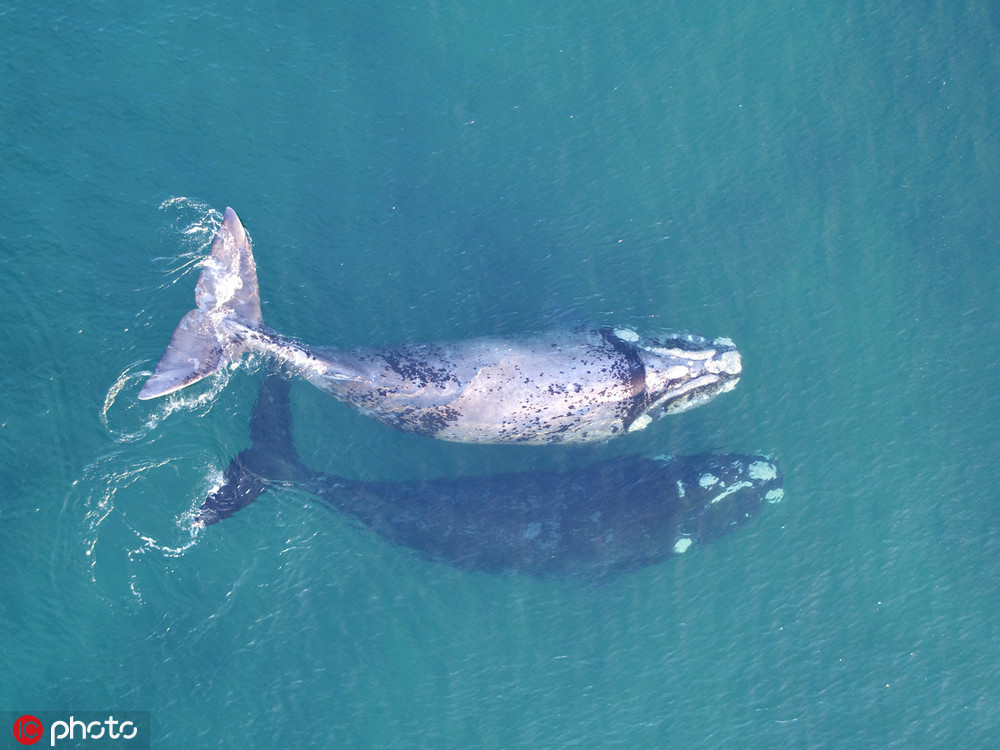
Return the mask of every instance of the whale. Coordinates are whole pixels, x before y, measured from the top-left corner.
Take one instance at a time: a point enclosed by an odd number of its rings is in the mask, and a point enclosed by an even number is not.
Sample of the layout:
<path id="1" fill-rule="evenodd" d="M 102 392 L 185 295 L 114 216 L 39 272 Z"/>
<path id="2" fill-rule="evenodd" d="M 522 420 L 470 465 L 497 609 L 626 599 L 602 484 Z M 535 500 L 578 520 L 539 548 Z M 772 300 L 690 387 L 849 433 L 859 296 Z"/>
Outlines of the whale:
<path id="1" fill-rule="evenodd" d="M 166 395 L 200 380 L 249 351 L 264 354 L 328 394 L 386 425 L 443 440 L 468 443 L 578 443 L 600 441 L 643 429 L 654 420 L 702 405 L 737 386 L 742 370 L 741 355 L 730 338 L 709 339 L 692 333 L 668 332 L 646 335 L 627 327 L 574 327 L 513 338 L 489 337 L 452 342 L 351 348 L 312 347 L 277 333 L 263 323 L 255 260 L 247 233 L 232 207 L 227 209 L 196 283 L 195 307 L 182 318 L 159 362 L 137 396 L 143 400 Z"/>
<path id="2" fill-rule="evenodd" d="M 757 515 L 762 508 L 783 498 L 783 476 L 772 456 L 754 454 L 714 454 L 651 458 L 637 455 L 609 458 L 579 468 L 388 482 L 359 481 L 310 469 L 301 462 L 293 442 L 288 378 L 270 373 L 264 380 L 250 422 L 251 446 L 231 460 L 220 486 L 206 497 L 195 516 L 195 526 L 206 527 L 228 518 L 270 490 L 295 487 L 316 497 L 322 504 L 393 545 L 410 550 L 419 558 L 472 572 L 506 576 L 604 579 L 659 563 L 736 531 Z"/>

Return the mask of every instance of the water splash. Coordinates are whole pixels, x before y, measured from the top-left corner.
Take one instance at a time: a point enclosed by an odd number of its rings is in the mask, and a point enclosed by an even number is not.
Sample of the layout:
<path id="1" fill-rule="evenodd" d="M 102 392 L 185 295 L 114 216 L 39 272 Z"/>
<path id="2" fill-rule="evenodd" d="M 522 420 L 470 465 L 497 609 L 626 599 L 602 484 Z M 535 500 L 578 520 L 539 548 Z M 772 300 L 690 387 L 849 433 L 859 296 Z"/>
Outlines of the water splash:
<path id="1" fill-rule="evenodd" d="M 200 532 L 204 528 L 201 524 L 193 523 L 194 511 L 192 510 L 178 518 L 178 525 L 185 527 L 190 538 L 186 541 L 176 545 L 167 544 L 151 536 L 136 531 L 137 537 L 141 543 L 137 548 L 127 550 L 127 558 L 129 562 L 129 589 L 138 604 L 143 604 L 142 587 L 140 575 L 143 559 L 147 554 L 156 555 L 165 559 L 182 557 L 186 552 L 197 544 Z"/>
<path id="2" fill-rule="evenodd" d="M 175 392 L 164 398 L 142 402 L 136 397 L 142 385 L 152 374 L 151 370 L 141 369 L 139 363 L 134 363 L 121 373 L 106 394 L 101 412 L 102 424 L 115 443 L 122 444 L 133 443 L 145 438 L 169 417 L 176 413 L 189 414 L 200 417 L 207 416 L 217 402 L 217 397 L 226 387 L 240 362 L 235 360 L 222 367 L 201 385 Z M 252 371 L 260 366 L 260 358 L 252 358 L 250 364 Z"/>
<path id="3" fill-rule="evenodd" d="M 141 605 L 151 575 L 169 575 L 175 560 L 182 558 L 197 544 L 203 527 L 196 518 L 202 499 L 223 484 L 223 471 L 215 456 L 194 446 L 177 447 L 159 427 L 171 416 L 180 415 L 200 420 L 211 412 L 240 362 L 229 363 L 203 382 L 160 399 L 140 402 L 138 392 L 152 373 L 147 360 L 131 362 L 108 388 L 100 412 L 100 420 L 113 447 L 86 467 L 66 498 L 63 510 L 83 519 L 66 527 L 75 527 L 90 580 L 113 597 L 124 596 Z M 207 204 L 181 196 L 164 201 L 159 208 L 170 216 L 165 231 L 172 254 L 155 260 L 166 268 L 149 292 L 154 299 L 201 265 L 221 223 L 222 215 Z M 192 490 L 190 481 L 178 483 L 185 496 L 191 493 L 183 509 L 178 509 L 169 489 L 179 476 L 193 469 L 200 478 Z M 249 357 L 251 370 L 261 366 L 263 357 Z M 137 317 L 147 320 L 152 313 L 144 310 Z"/>
<path id="4" fill-rule="evenodd" d="M 170 255 L 155 260 L 171 263 L 167 270 L 168 280 L 164 283 L 163 288 L 171 286 L 181 279 L 193 267 L 200 266 L 207 257 L 213 241 L 223 220 L 223 214 L 206 203 L 185 197 L 174 197 L 162 202 L 159 208 L 170 216 L 168 225 L 164 230 L 168 238 L 168 245 L 171 249 Z M 252 242 L 252 236 L 247 232 L 248 239 Z"/>
<path id="5" fill-rule="evenodd" d="M 83 523 L 76 525 L 89 580 L 103 589 L 112 591 L 126 585 L 137 603 L 142 603 L 140 579 L 149 568 L 149 556 L 161 559 L 152 568 L 161 569 L 169 567 L 167 560 L 181 558 L 198 543 L 203 526 L 195 518 L 204 497 L 222 485 L 224 479 L 222 467 L 207 457 L 198 473 L 201 477 L 182 512 L 170 511 L 166 504 L 157 505 L 154 500 L 165 494 L 162 488 L 175 476 L 179 467 L 190 462 L 191 457 L 129 458 L 130 449 L 117 449 L 85 467 L 82 477 L 74 483 L 64 505 L 64 512 L 79 507 L 83 512 Z M 124 570 L 116 560 L 127 561 Z"/>
<path id="6" fill-rule="evenodd" d="M 102 424 L 117 444 L 133 443 L 143 439 L 168 417 L 177 412 L 204 416 L 210 412 L 218 396 L 226 387 L 233 372 L 241 362 L 235 361 L 223 365 L 212 378 L 208 378 L 205 383 L 154 401 L 139 402 L 136 396 L 142 384 L 153 372 L 142 368 L 142 362 L 131 363 L 119 376 L 106 395 L 101 414 Z M 178 196 L 164 201 L 159 208 L 171 216 L 166 230 L 171 248 L 177 248 L 178 252 L 156 260 L 170 263 L 158 285 L 149 291 L 154 297 L 186 277 L 191 269 L 200 266 L 209 254 L 211 245 L 222 222 L 222 214 L 207 204 L 190 198 Z M 259 357 L 250 357 L 250 368 L 256 369 L 262 361 Z M 150 314 L 146 309 L 138 313 L 139 319 L 148 319 Z"/>

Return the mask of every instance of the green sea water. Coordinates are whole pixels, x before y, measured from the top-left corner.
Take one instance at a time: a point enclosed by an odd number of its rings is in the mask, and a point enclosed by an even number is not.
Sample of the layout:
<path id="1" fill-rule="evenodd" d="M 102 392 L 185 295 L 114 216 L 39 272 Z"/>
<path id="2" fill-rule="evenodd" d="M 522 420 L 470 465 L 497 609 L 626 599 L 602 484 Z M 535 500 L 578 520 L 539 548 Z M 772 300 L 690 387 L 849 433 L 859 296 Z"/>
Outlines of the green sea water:
<path id="1" fill-rule="evenodd" d="M 1000 739 L 1000 513 L 998 509 L 1000 304 L 1000 7 L 994 3 L 447 2 L 387 3 L 0 3 L 0 711 L 149 711 L 153 748 L 994 747 Z M 227 521 L 192 536 L 188 518 L 242 447 L 262 368 L 259 359 L 163 401 L 138 402 L 135 396 L 192 300 L 198 263 L 224 206 L 234 206 L 253 237 L 267 324 L 311 343 L 347 346 L 516 334 L 565 320 L 687 330 L 734 339 L 743 354 L 744 376 L 734 393 L 605 445 L 553 448 L 462 446 L 392 431 L 299 382 L 292 391 L 297 447 L 310 465 L 358 479 L 404 479 L 572 466 L 626 453 L 771 452 L 785 471 L 785 499 L 735 534 L 662 564 L 600 583 L 492 577 L 425 562 L 338 517 L 295 488 L 271 492 Z"/>

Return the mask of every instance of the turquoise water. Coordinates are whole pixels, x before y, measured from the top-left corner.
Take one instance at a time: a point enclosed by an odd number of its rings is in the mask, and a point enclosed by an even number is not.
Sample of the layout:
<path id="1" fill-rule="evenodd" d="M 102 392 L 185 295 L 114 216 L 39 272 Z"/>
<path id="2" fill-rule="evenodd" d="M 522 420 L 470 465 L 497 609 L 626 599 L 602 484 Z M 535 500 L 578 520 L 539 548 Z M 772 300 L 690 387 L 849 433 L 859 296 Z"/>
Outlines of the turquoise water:
<path id="1" fill-rule="evenodd" d="M 1000 246 L 1000 13 L 992 3 L 714 4 L 643 2 L 331 4 L 104 3 L 0 3 L 0 352 L 0 572 L 0 711 L 149 710 L 154 747 L 990 747 L 1000 739 L 1000 519 L 997 509 Z M 451 445 L 388 430 L 300 383 L 293 390 L 298 448 L 312 465 L 362 480 L 455 475 L 572 465 L 626 453 L 768 451 L 786 474 L 786 499 L 736 534 L 663 564 L 599 584 L 486 577 L 424 562 L 330 513 L 298 490 L 273 491 L 233 518 L 192 538 L 185 521 L 247 438 L 260 362 L 162 402 L 134 398 L 192 299 L 197 261 L 224 206 L 233 205 L 253 236 L 267 323 L 310 342 L 342 346 L 456 338 L 541 329 L 552 319 L 681 328 L 734 338 L 744 355 L 745 376 L 734 393 L 608 445 L 550 449 Z"/>

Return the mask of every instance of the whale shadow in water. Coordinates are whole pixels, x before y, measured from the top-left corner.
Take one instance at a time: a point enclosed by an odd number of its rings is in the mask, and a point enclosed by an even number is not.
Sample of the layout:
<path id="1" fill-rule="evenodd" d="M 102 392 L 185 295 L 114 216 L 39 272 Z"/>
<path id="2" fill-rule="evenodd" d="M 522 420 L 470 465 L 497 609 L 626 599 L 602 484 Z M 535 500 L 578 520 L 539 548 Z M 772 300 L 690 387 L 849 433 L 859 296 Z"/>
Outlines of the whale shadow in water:
<path id="1" fill-rule="evenodd" d="M 654 564 L 686 551 L 693 543 L 708 543 L 739 528 L 757 514 L 763 505 L 782 499 L 782 474 L 772 458 L 760 455 L 702 455 L 654 459 L 636 456 L 614 458 L 566 471 L 538 471 L 487 476 L 389 482 L 362 482 L 312 470 L 300 461 L 292 440 L 288 379 L 272 373 L 265 378 L 250 421 L 251 447 L 237 455 L 226 470 L 224 485 L 207 497 L 197 514 L 196 524 L 209 525 L 233 514 L 273 486 L 296 486 L 393 544 L 408 548 L 424 558 L 467 570 L 503 575 L 602 578 Z"/>

